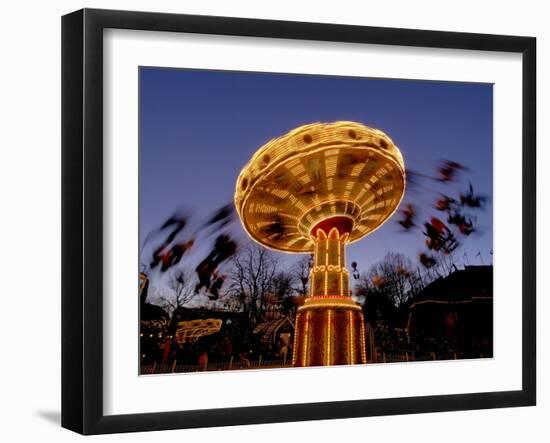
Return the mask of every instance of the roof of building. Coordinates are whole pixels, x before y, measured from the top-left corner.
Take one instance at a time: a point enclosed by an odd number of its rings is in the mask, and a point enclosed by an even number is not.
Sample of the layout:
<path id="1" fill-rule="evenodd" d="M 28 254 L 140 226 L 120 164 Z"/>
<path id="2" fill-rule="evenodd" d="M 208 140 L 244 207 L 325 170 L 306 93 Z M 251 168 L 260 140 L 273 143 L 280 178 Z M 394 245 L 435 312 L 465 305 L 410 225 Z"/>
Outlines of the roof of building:
<path id="1" fill-rule="evenodd" d="M 293 329 L 295 324 L 287 317 L 285 316 L 280 318 L 263 322 L 258 324 L 254 329 L 253 334 L 262 334 L 262 341 L 269 341 L 272 336 L 282 327 L 288 323 Z"/>
<path id="2" fill-rule="evenodd" d="M 489 266 L 465 266 L 465 268 L 454 272 L 447 277 L 438 279 L 432 282 L 413 299 L 412 298 L 410 307 L 411 309 L 420 304 L 432 303 L 470 301 L 475 300 L 492 299 L 493 295 L 493 265 Z"/>
<path id="3" fill-rule="evenodd" d="M 168 319 L 169 317 L 168 313 L 162 308 L 160 306 L 148 303 L 143 303 L 140 307 L 140 320 L 144 321 L 153 320 Z"/>
<path id="4" fill-rule="evenodd" d="M 174 312 L 180 320 L 204 319 L 209 318 L 223 318 L 221 319 L 240 317 L 244 315 L 242 311 L 215 309 L 200 307 L 186 308 L 188 307 L 180 307 Z"/>

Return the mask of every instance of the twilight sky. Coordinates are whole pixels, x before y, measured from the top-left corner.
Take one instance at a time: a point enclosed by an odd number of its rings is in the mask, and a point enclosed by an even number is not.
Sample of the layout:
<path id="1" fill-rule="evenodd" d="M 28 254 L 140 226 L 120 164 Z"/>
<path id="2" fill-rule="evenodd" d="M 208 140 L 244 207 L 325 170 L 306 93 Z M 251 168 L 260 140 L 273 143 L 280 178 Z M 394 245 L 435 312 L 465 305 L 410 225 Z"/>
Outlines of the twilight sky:
<path id="1" fill-rule="evenodd" d="M 454 160 L 467 166 L 458 183 L 442 184 L 430 179 L 422 180 L 417 192 L 409 189 L 402 203 L 414 203 L 420 210 L 418 223 L 434 215 L 445 221 L 445 215 L 431 208 L 440 191 L 456 198 L 472 182 L 476 191 L 489 197 L 487 208 L 477 214 L 479 232 L 463 239 L 463 246 L 454 254 L 462 265 L 465 252 L 471 265 L 480 263 L 479 251 L 485 263 L 491 262 L 492 236 L 492 85 L 486 84 L 279 74 L 149 68 L 140 68 L 140 168 L 139 172 L 140 240 L 144 262 L 149 260 L 151 250 L 162 241 L 162 237 L 153 237 L 144 245 L 146 236 L 179 208 L 191 213 L 191 223 L 197 225 L 218 208 L 232 201 L 236 179 L 241 169 L 257 149 L 267 141 L 303 124 L 341 120 L 351 120 L 381 129 L 391 137 L 403 154 L 406 168 L 428 175 L 435 175 L 436 167 L 442 159 Z M 397 222 L 399 216 L 397 212 L 382 228 L 348 248 L 348 263 L 356 260 L 363 272 L 389 252 L 402 252 L 416 263 L 417 254 L 425 249 L 421 232 L 404 234 Z M 192 266 L 209 253 L 209 243 L 204 242 L 189 259 Z M 242 240 L 246 238 L 239 221 L 231 227 L 233 234 Z M 283 263 L 289 263 L 298 256 L 280 253 Z M 181 233 L 183 240 L 193 227 Z"/>

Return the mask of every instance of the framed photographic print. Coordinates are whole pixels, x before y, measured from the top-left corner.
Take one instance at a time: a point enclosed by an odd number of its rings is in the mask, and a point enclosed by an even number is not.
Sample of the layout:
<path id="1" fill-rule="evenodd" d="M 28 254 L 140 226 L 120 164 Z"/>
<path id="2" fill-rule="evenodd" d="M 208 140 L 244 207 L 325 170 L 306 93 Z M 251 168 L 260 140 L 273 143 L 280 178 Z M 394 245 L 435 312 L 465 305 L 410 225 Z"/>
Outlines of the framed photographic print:
<path id="1" fill-rule="evenodd" d="M 85 9 L 62 17 L 63 215 L 62 426 L 84 434 L 123 432 L 535 405 L 535 284 L 535 49 L 535 38 L 231 18 Z"/>

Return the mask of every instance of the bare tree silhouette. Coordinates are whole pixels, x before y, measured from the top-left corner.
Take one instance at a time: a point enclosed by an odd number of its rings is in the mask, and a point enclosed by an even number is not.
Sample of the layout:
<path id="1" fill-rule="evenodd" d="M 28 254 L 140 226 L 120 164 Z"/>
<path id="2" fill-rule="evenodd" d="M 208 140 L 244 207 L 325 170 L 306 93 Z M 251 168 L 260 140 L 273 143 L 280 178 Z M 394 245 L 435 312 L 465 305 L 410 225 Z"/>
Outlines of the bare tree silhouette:
<path id="1" fill-rule="evenodd" d="M 245 311 L 247 311 L 251 319 L 255 320 L 264 307 L 266 296 L 273 290 L 273 279 L 277 272 L 278 261 L 274 254 L 269 250 L 254 243 L 249 243 L 240 249 L 238 253 L 232 257 L 232 266 L 229 272 L 230 279 L 229 288 L 229 293 L 239 299 Z"/>
<path id="2" fill-rule="evenodd" d="M 168 287 L 171 292 L 167 295 L 161 295 L 160 300 L 163 308 L 168 311 L 170 315 L 176 310 L 184 306 L 196 295 L 194 289 L 196 283 L 192 277 L 192 273 L 184 270 L 178 270 L 172 274 L 168 282 Z"/>
<path id="3" fill-rule="evenodd" d="M 307 296 L 309 289 L 310 273 L 312 266 L 312 255 L 307 255 L 302 257 L 296 262 L 292 268 L 291 273 L 293 279 L 295 284 L 295 292 L 299 295 L 303 296 Z"/>

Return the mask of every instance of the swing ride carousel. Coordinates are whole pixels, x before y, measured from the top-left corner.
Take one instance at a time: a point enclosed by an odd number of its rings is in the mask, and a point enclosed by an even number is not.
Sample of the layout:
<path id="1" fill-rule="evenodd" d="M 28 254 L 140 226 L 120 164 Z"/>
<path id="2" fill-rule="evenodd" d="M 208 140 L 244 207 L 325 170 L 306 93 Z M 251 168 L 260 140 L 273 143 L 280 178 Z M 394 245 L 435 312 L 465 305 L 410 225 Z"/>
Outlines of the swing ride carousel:
<path id="1" fill-rule="evenodd" d="M 366 363 L 368 358 L 365 346 L 365 324 L 361 306 L 352 299 L 348 271 L 345 266 L 345 245 L 358 241 L 373 232 L 387 221 L 397 209 L 403 197 L 405 188 L 405 169 L 402 155 L 390 138 L 382 131 L 354 122 L 340 121 L 331 123 L 315 123 L 299 127 L 280 137 L 273 139 L 257 150 L 238 176 L 234 202 L 244 229 L 253 240 L 266 247 L 277 251 L 313 254 L 313 263 L 310 275 L 309 293 L 296 315 L 293 354 L 293 366 L 316 366 Z"/>

